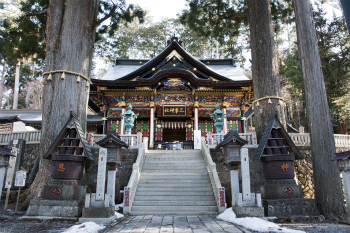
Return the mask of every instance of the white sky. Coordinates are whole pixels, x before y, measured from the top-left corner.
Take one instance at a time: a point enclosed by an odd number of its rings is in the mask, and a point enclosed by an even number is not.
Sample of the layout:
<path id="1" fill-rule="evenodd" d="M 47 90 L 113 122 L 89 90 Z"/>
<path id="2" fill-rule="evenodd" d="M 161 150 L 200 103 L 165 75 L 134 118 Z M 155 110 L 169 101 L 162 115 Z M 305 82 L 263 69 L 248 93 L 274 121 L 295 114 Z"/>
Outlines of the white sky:
<path id="1" fill-rule="evenodd" d="M 154 21 L 157 22 L 166 17 L 171 18 L 175 18 L 177 14 L 181 12 L 186 6 L 186 1 L 184 0 L 126 0 L 127 5 L 128 4 L 137 4 L 143 8 L 144 9 L 148 11 L 150 16 L 153 16 Z"/>

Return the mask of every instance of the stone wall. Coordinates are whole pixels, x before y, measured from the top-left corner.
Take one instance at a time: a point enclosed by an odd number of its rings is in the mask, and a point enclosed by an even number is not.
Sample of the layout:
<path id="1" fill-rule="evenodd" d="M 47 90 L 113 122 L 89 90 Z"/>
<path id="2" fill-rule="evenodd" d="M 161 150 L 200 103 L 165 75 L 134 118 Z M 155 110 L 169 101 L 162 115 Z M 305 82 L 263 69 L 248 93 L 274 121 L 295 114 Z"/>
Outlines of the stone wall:
<path id="1" fill-rule="evenodd" d="M 303 197 L 309 199 L 314 199 L 315 197 L 314 185 L 313 174 L 313 170 L 312 157 L 310 148 L 298 148 L 301 153 L 303 154 L 304 158 L 305 159 L 299 160 L 294 161 L 295 171 L 296 178 L 301 186 L 303 194 Z"/>

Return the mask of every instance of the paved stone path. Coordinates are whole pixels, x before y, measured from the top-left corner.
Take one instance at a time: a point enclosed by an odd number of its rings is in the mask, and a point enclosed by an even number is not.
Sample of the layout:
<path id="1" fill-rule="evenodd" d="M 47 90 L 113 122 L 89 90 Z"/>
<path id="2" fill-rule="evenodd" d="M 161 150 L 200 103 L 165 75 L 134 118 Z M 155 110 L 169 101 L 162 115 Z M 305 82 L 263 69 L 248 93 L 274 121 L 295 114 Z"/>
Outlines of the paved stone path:
<path id="1" fill-rule="evenodd" d="M 240 228 L 230 223 L 217 219 L 216 220 L 216 216 L 210 216 L 206 215 L 202 216 L 158 216 L 148 215 L 144 216 L 128 216 L 122 221 L 118 224 L 114 226 L 105 232 L 112 233 L 222 233 L 226 232 L 233 233 L 249 233 L 249 231 L 245 229 Z"/>

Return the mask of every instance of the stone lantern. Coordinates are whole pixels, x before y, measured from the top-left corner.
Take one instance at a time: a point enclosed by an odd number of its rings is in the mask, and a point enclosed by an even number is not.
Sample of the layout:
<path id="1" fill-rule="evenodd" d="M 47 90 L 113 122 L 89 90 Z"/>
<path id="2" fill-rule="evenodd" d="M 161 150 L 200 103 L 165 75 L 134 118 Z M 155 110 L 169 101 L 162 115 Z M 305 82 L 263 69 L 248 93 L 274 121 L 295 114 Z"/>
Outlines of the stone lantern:
<path id="1" fill-rule="evenodd" d="M 229 133 L 224 136 L 224 140 L 217 145 L 216 149 L 222 147 L 224 151 L 224 155 L 226 159 L 226 165 L 230 166 L 231 170 L 230 172 L 231 180 L 232 208 L 238 217 L 264 217 L 264 210 L 262 206 L 261 197 L 261 193 L 251 193 L 250 180 L 250 174 L 249 161 L 248 148 L 244 145 L 248 145 L 248 141 L 242 139 L 236 131 L 231 130 Z M 240 188 L 239 175 L 239 167 L 241 172 L 241 186 Z"/>
<path id="2" fill-rule="evenodd" d="M 41 218 L 41 216 L 74 219 L 80 216 L 84 202 L 86 191 L 86 186 L 84 186 L 83 181 L 84 166 L 86 159 L 94 161 L 91 151 L 81 126 L 79 117 L 71 111 L 71 115 L 46 153 L 42 158 L 51 160 L 51 182 L 43 187 L 40 198 L 31 200 L 30 204 L 25 216 L 22 218 Z"/>
<path id="3" fill-rule="evenodd" d="M 127 111 L 123 114 L 122 115 L 123 118 L 125 122 L 126 134 L 131 134 L 131 129 L 133 128 L 134 124 L 134 122 L 138 116 L 138 114 L 135 114 L 132 110 L 132 105 L 130 104 Z"/>
<path id="4" fill-rule="evenodd" d="M 221 111 L 219 106 L 218 103 L 215 107 L 216 110 L 211 114 L 210 113 L 211 118 L 214 122 L 214 125 L 216 129 L 218 134 L 221 134 L 221 130 L 223 126 L 223 121 L 226 116 L 226 114 Z"/>
<path id="5" fill-rule="evenodd" d="M 315 200 L 302 198 L 302 193 L 301 186 L 296 183 L 294 171 L 294 159 L 303 159 L 303 155 L 299 151 L 279 120 L 277 112 L 268 118 L 267 124 L 264 132 L 260 140 L 259 145 L 255 153 L 255 157 L 259 157 L 262 164 L 263 172 L 265 180 L 263 186 L 260 186 L 261 195 L 263 200 L 263 205 L 265 209 L 265 216 L 279 216 L 284 217 L 296 215 L 315 215 L 319 214 L 317 209 Z"/>
<path id="6" fill-rule="evenodd" d="M 347 203 L 350 203 L 350 151 L 345 151 L 347 152 L 336 153 L 336 156 L 334 160 L 336 160 L 338 165 L 338 168 L 342 175 L 343 186 L 345 198 Z M 348 204 L 346 206 L 348 216 L 349 216 L 350 219 L 350 205 Z"/>

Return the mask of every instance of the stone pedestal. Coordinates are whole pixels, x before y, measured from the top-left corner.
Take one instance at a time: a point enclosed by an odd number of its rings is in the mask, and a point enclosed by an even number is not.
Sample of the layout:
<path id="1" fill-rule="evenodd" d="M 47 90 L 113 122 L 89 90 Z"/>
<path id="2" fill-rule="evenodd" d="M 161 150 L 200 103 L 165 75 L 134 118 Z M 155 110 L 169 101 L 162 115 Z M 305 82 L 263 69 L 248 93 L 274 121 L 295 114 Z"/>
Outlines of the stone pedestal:
<path id="1" fill-rule="evenodd" d="M 84 200 L 86 193 L 86 186 L 78 186 L 56 185 L 45 185 L 42 193 L 41 198 L 31 200 L 30 205 L 27 211 L 25 216 L 22 218 L 29 219 L 65 219 L 76 220 L 80 217 L 82 212 L 82 208 L 84 204 Z"/>
<path id="2" fill-rule="evenodd" d="M 302 190 L 300 185 L 292 184 L 267 184 L 265 185 L 260 187 L 261 195 L 263 199 L 281 199 L 298 198 L 302 198 Z"/>
<path id="3" fill-rule="evenodd" d="M 320 214 L 318 210 L 316 205 L 316 201 L 314 199 L 294 198 L 292 199 L 264 199 L 263 201 L 263 205 L 265 209 L 265 216 L 289 217 L 292 216 L 313 216 L 318 215 Z"/>

